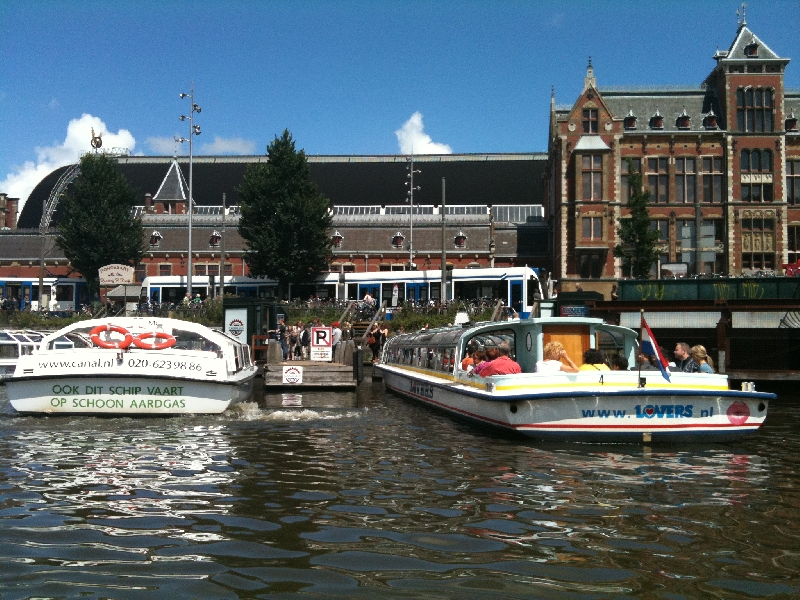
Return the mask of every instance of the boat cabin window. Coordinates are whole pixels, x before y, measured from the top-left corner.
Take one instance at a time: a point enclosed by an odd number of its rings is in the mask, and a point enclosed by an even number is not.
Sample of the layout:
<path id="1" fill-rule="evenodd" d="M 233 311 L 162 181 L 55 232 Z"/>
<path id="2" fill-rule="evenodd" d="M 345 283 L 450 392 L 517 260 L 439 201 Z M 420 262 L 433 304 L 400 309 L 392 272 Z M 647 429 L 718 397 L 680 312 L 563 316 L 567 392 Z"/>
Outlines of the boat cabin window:
<path id="1" fill-rule="evenodd" d="M 4 339 L 0 341 L 0 359 L 14 359 L 18 358 L 19 354 L 19 345 L 15 342 L 9 343 Z"/>
<path id="2" fill-rule="evenodd" d="M 466 340 L 464 354 L 462 358 L 464 358 L 469 354 L 478 350 L 486 350 L 491 347 L 498 347 L 501 343 L 505 343 L 509 345 L 511 351 L 510 358 L 516 361 L 516 353 L 515 332 L 511 329 L 499 329 L 486 332 L 481 332 Z"/>
<path id="3" fill-rule="evenodd" d="M 385 350 L 385 360 L 389 363 L 410 366 L 417 368 L 449 373 L 453 373 L 456 354 L 456 346 L 466 330 L 462 329 L 447 329 L 424 331 L 414 334 L 395 336 L 387 342 Z"/>

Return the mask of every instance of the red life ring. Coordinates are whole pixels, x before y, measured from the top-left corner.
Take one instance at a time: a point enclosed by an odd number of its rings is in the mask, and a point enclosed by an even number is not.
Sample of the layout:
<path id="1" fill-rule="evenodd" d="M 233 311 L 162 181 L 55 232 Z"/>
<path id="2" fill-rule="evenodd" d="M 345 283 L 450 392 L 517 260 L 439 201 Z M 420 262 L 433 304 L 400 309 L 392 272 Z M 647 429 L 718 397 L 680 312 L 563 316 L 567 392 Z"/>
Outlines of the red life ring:
<path id="1" fill-rule="evenodd" d="M 170 334 L 163 332 L 147 332 L 138 335 L 133 338 L 133 344 L 138 348 L 148 350 L 160 350 L 172 347 L 176 342 L 176 338 Z M 144 341 L 150 338 L 161 339 L 165 341 L 158 343 L 151 343 Z"/>
<path id="2" fill-rule="evenodd" d="M 90 332 L 90 337 L 93 344 L 102 348 L 111 349 L 124 349 L 129 347 L 133 340 L 133 336 L 125 328 L 115 325 L 107 324 L 94 327 Z M 121 341 L 107 341 L 100 338 L 100 334 L 108 331 L 122 334 L 125 338 Z"/>

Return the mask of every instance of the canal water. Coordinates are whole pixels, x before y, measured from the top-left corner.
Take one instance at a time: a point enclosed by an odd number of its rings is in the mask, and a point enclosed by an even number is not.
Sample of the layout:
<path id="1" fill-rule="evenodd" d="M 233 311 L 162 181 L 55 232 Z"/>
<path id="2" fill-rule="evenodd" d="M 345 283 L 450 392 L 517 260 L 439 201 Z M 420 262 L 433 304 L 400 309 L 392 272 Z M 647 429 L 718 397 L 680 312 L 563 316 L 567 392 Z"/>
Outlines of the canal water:
<path id="1" fill-rule="evenodd" d="M 800 596 L 800 396 L 782 391 L 758 435 L 739 444 L 675 447 L 546 445 L 488 434 L 385 393 L 380 384 L 366 384 L 354 392 L 272 394 L 223 415 L 152 419 L 64 417 L 19 417 L 0 397 L 0 594 L 1 598 L 64 597 L 107 598 L 515 598 L 787 598 Z"/>

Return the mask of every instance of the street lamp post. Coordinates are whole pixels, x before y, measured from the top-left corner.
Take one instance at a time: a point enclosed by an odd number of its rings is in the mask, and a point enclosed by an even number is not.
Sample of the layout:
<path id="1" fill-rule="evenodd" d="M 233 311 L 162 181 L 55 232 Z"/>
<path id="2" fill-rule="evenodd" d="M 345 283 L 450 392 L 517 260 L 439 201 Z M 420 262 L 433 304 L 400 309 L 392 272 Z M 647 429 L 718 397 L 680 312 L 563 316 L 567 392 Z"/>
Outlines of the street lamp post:
<path id="1" fill-rule="evenodd" d="M 190 99 L 191 109 L 189 116 L 181 115 L 179 120 L 184 121 L 189 120 L 190 128 L 190 134 L 188 139 L 183 137 L 175 138 L 178 143 L 189 142 L 190 161 L 189 164 L 189 190 L 188 213 L 188 253 L 187 292 L 191 301 L 193 297 L 192 294 L 193 259 L 192 254 L 192 223 L 194 203 L 193 198 L 193 137 L 201 133 L 200 126 L 194 124 L 193 119 L 194 112 L 201 113 L 201 107 L 194 102 L 194 87 L 192 81 L 189 94 L 183 93 L 179 94 L 181 99 L 188 97 Z"/>
<path id="2" fill-rule="evenodd" d="M 413 270 L 414 266 L 413 233 L 413 218 L 414 192 L 421 190 L 420 186 L 414 186 L 414 174 L 422 171 L 414 169 L 414 162 L 413 155 L 412 153 L 408 159 L 409 164 L 408 169 L 407 180 L 406 185 L 410 187 L 407 193 L 410 205 L 410 224 L 409 247 L 409 270 Z"/>

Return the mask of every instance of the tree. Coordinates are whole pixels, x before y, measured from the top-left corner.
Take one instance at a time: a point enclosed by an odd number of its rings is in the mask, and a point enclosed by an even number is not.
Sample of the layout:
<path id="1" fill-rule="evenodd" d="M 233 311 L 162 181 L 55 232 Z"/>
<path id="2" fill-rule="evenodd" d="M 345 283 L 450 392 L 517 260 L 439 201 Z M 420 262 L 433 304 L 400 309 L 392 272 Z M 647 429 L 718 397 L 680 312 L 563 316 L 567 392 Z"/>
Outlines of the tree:
<path id="1" fill-rule="evenodd" d="M 621 219 L 617 232 L 621 241 L 614 249 L 614 256 L 622 258 L 624 266 L 629 268 L 632 278 L 649 278 L 651 265 L 656 261 L 658 256 L 656 245 L 659 239 L 659 233 L 652 228 L 649 213 L 650 191 L 643 189 L 641 174 L 633 169 L 632 161 L 628 161 L 628 166 L 630 195 L 628 199 L 627 206 L 630 212 L 628 218 Z"/>
<path id="2" fill-rule="evenodd" d="M 118 170 L 116 160 L 101 153 L 87 153 L 80 159 L 80 173 L 71 186 L 70 190 L 60 202 L 61 218 L 58 225 L 56 242 L 72 265 L 87 281 L 90 292 L 93 296 L 99 291 L 99 268 L 109 264 L 124 264 L 136 266 L 144 256 L 143 243 L 144 234 L 141 220 L 133 216 L 132 209 L 137 203 L 138 193 Z"/>
<path id="3" fill-rule="evenodd" d="M 321 195 L 311 180 L 306 156 L 303 150 L 297 151 L 290 132 L 285 130 L 280 138 L 276 137 L 267 149 L 268 163 L 248 165 L 242 185 L 237 189 L 241 202 L 239 232 L 247 244 L 248 250 L 245 259 L 252 275 L 263 276 L 277 280 L 282 288 L 288 284 L 300 284 L 312 282 L 318 274 L 327 269 L 331 248 L 329 230 L 332 220 L 328 199 Z"/>

